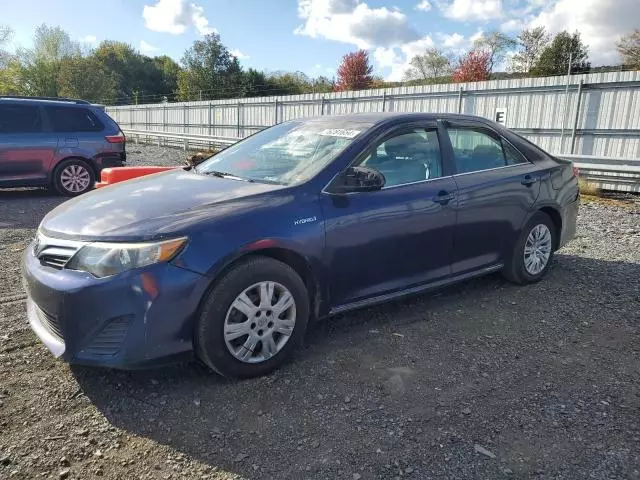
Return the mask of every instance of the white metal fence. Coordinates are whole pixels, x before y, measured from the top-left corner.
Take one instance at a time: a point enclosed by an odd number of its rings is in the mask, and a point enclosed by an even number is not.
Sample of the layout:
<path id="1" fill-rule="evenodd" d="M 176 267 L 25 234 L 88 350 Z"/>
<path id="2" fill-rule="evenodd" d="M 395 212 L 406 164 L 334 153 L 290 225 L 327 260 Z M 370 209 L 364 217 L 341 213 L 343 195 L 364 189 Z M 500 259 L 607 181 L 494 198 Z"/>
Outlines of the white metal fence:
<path id="1" fill-rule="evenodd" d="M 571 76 L 567 84 L 567 77 L 525 78 L 461 84 L 451 84 L 289 96 L 107 107 L 107 111 L 124 129 L 155 131 L 219 137 L 244 137 L 273 124 L 300 117 L 359 112 L 411 112 L 464 113 L 495 119 L 500 112 L 506 126 L 526 137 L 548 151 L 559 153 L 640 159 L 640 71 L 626 71 Z"/>

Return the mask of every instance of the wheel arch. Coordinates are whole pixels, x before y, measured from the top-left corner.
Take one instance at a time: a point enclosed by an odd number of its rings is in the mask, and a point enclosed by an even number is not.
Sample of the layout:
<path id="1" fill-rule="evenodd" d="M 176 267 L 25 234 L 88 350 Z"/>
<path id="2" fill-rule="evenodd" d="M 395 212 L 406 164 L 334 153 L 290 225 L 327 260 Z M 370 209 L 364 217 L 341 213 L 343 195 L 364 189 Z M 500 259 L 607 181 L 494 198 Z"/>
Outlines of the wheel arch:
<path id="1" fill-rule="evenodd" d="M 563 222 L 562 221 L 562 217 L 559 211 L 555 208 L 551 206 L 545 206 L 537 210 L 548 215 L 551 219 L 553 223 L 556 230 L 554 250 L 557 250 L 560 240 L 562 233 Z"/>
<path id="2" fill-rule="evenodd" d="M 277 260 L 285 264 L 294 270 L 300 277 L 303 281 L 307 290 L 310 304 L 310 313 L 312 318 L 316 319 L 321 316 L 320 311 L 322 303 L 322 292 L 318 277 L 309 260 L 302 254 L 292 249 L 280 246 L 275 246 L 255 250 L 247 251 L 233 258 L 216 272 L 214 277 L 202 298 L 198 307 L 197 311 L 200 312 L 203 304 L 209 294 L 216 286 L 221 278 L 238 264 L 252 257 L 262 256 Z"/>
<path id="3" fill-rule="evenodd" d="M 80 155 L 69 155 L 59 159 L 55 164 L 51 170 L 51 182 L 55 181 L 55 175 L 59 168 L 62 163 L 68 160 L 76 160 L 81 161 L 85 163 L 90 167 L 97 182 L 98 179 L 98 173 L 96 167 L 93 162 L 89 159 Z"/>

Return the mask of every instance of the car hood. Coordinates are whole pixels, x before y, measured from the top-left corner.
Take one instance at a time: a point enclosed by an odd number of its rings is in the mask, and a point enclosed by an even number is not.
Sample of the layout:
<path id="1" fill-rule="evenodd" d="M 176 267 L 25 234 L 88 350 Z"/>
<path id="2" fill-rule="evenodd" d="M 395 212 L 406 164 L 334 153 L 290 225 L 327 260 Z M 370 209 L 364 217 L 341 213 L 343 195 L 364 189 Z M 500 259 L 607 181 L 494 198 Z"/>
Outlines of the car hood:
<path id="1" fill-rule="evenodd" d="M 147 239 L 165 236 L 181 231 L 199 220 L 228 214 L 236 210 L 248 210 L 264 204 L 263 194 L 286 187 L 279 185 L 254 183 L 199 174 L 189 170 L 177 169 L 142 177 L 98 189 L 65 202 L 50 212 L 41 223 L 40 229 L 44 234 L 58 238 L 70 238 L 82 240 L 104 240 Z"/>

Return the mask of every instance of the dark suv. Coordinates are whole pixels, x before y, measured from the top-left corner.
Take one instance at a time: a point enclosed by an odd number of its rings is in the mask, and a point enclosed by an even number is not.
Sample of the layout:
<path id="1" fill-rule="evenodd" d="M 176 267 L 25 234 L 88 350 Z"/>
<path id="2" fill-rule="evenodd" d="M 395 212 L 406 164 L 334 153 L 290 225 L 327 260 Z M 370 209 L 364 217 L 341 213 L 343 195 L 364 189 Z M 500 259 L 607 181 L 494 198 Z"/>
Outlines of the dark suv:
<path id="1" fill-rule="evenodd" d="M 106 114 L 100 107 L 85 101 L 59 98 L 0 96 L 0 187 L 53 186 L 61 195 L 76 196 L 93 188 L 96 179 L 103 168 L 123 165 L 126 159 L 125 146 L 125 136 L 115 121 Z"/>

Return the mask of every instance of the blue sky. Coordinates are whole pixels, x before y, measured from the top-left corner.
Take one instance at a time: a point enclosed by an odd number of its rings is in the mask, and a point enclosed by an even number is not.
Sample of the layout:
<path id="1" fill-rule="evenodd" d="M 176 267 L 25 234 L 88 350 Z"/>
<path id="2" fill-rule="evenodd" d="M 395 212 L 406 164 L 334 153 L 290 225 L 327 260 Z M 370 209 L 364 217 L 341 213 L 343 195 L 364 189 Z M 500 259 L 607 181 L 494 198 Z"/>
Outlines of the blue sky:
<path id="1" fill-rule="evenodd" d="M 638 26 L 640 7 L 637 0 L 112 0 L 108 2 L 91 0 L 4 0 L 0 23 L 9 25 L 15 32 L 12 47 L 30 45 L 34 28 L 41 23 L 61 27 L 77 40 L 82 40 L 89 46 L 106 39 L 124 41 L 150 55 L 167 54 L 179 61 L 184 50 L 203 34 L 215 30 L 221 35 L 223 43 L 238 56 L 243 66 L 265 70 L 300 70 L 312 76 L 322 75 L 333 76 L 342 55 L 364 47 L 369 51 L 376 73 L 390 79 L 399 80 L 411 57 L 428 47 L 435 46 L 455 55 L 467 49 L 474 39 L 486 32 L 496 29 L 515 36 L 523 26 L 545 25 L 552 33 L 565 29 L 580 31 L 589 48 L 593 64 L 611 64 L 620 62 L 615 51 L 615 39 Z"/>

